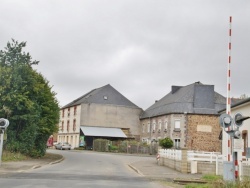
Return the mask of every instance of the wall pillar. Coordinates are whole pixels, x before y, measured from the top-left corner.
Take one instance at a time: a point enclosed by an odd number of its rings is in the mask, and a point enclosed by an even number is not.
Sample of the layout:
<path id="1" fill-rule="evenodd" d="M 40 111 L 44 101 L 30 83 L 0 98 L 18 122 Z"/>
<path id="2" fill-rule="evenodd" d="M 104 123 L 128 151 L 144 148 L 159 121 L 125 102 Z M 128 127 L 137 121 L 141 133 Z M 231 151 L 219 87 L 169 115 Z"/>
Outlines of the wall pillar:
<path id="1" fill-rule="evenodd" d="M 187 148 L 182 148 L 182 152 L 181 167 L 181 172 L 184 173 L 188 173 L 188 167 L 187 152 Z"/>

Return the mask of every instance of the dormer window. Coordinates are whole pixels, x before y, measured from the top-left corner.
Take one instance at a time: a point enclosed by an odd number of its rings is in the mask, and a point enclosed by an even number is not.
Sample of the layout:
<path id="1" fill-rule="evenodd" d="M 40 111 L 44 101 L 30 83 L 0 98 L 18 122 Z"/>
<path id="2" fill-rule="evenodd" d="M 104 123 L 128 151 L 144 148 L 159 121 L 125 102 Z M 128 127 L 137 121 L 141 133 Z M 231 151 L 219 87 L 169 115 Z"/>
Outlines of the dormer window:
<path id="1" fill-rule="evenodd" d="M 108 96 L 103 96 L 104 100 L 107 100 L 108 98 Z"/>

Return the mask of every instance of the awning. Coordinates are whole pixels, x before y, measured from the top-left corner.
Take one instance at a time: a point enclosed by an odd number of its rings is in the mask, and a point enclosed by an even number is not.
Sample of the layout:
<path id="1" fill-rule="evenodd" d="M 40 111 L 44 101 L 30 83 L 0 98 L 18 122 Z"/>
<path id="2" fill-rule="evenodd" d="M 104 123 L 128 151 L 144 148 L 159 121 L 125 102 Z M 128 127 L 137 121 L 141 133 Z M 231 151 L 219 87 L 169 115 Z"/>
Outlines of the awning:
<path id="1" fill-rule="evenodd" d="M 80 127 L 82 131 L 85 136 L 90 136 L 107 137 L 112 137 L 127 138 L 127 137 L 124 133 L 120 128 L 112 128 L 98 127 L 82 126 Z"/>

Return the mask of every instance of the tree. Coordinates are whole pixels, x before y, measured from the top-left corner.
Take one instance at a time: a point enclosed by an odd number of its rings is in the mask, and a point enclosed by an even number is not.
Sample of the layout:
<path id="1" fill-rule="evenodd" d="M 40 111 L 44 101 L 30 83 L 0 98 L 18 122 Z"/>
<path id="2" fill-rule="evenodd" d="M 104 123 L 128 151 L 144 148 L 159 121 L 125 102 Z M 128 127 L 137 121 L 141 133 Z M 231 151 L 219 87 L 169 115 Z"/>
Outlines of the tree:
<path id="1" fill-rule="evenodd" d="M 37 65 L 39 61 L 33 61 L 29 53 L 23 52 L 23 49 L 26 45 L 25 41 L 20 43 L 12 39 L 12 43 L 8 42 L 5 50 L 0 50 L 0 78 L 2 83 L 0 86 L 0 116 L 9 119 L 10 124 L 7 130 L 8 138 L 6 145 L 6 149 L 13 151 L 20 152 L 24 154 L 36 157 L 43 156 L 46 150 L 46 141 L 50 135 L 57 131 L 57 126 L 59 119 L 59 106 L 55 97 L 56 93 L 52 92 L 49 82 L 39 73 L 32 68 L 33 65 Z"/>
<path id="2" fill-rule="evenodd" d="M 173 142 L 170 138 L 166 137 L 167 138 L 162 139 L 159 141 L 159 145 L 162 146 L 162 147 L 167 149 L 168 148 L 172 148 L 173 146 Z"/>
<path id="3" fill-rule="evenodd" d="M 240 97 L 240 99 L 247 99 L 248 97 L 248 95 L 244 94 L 243 93 Z"/>

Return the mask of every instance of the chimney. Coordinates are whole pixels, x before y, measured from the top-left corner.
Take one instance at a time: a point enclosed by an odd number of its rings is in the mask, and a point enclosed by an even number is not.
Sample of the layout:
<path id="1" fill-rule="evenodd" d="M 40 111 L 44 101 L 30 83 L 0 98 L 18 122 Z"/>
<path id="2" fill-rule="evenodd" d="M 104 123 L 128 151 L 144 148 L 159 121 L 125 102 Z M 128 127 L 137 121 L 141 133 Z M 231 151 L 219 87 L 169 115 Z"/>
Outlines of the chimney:
<path id="1" fill-rule="evenodd" d="M 181 88 L 183 87 L 181 86 L 172 86 L 172 91 L 171 89 L 172 93 L 173 94 Z"/>

